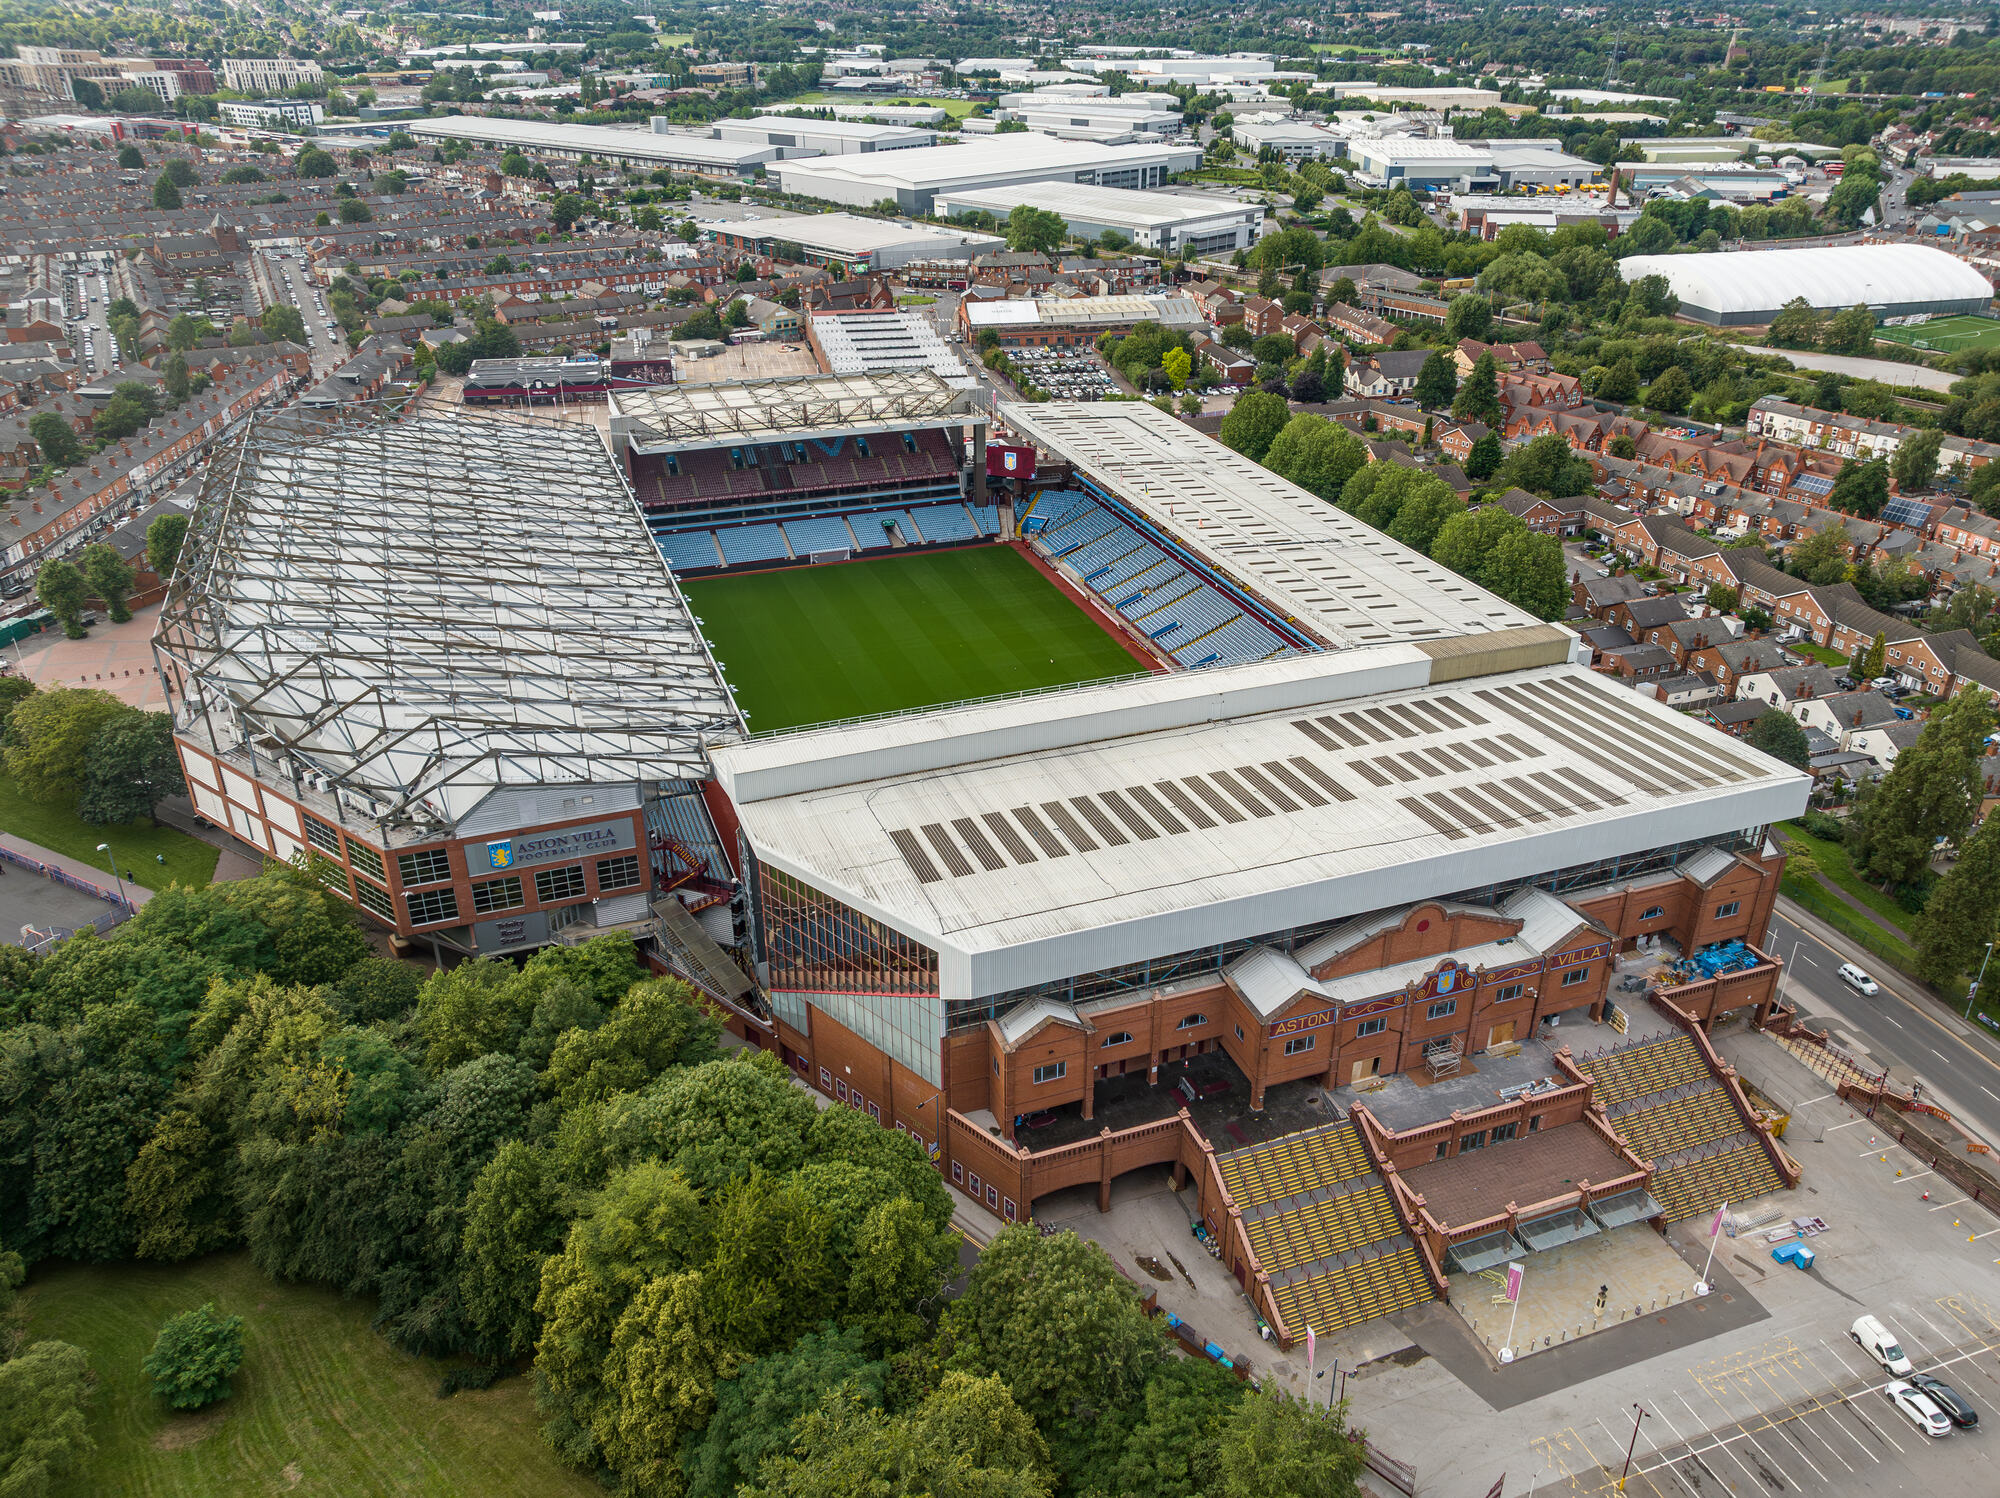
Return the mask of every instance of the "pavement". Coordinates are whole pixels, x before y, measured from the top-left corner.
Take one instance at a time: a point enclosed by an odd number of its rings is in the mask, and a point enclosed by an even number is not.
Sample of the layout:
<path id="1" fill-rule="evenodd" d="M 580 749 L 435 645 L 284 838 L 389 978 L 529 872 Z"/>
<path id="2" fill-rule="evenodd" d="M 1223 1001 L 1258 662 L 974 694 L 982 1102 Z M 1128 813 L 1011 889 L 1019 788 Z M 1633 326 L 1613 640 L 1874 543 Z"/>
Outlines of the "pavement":
<path id="1" fill-rule="evenodd" d="M 1891 386 L 1912 387 L 1945 392 L 1962 376 L 1922 366 L 1869 358 L 1774 348 L 1760 347 L 1754 349 L 1757 354 L 1776 356 L 1799 368 L 1821 371 L 1833 371 L 1853 378 L 1877 381 Z"/>
<path id="2" fill-rule="evenodd" d="M 155 666 L 151 643 L 159 606 L 135 611 L 132 619 L 119 625 L 106 620 L 91 627 L 85 638 L 71 641 L 54 629 L 20 642 L 1 654 L 14 673 L 40 687 L 80 687 L 108 691 L 130 706 L 149 711 L 163 711 L 166 705 L 164 688 Z"/>

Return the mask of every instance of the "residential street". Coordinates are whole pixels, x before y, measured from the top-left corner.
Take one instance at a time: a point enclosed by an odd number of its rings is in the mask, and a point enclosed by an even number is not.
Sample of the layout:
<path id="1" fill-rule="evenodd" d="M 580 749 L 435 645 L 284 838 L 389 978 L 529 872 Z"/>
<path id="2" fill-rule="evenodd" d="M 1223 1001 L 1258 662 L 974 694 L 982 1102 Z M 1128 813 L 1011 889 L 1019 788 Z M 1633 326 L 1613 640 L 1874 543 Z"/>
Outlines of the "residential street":
<path id="1" fill-rule="evenodd" d="M 1835 1040 L 1889 1068 L 1891 1080 L 1899 1085 L 1920 1081 L 1925 1094 L 1989 1141 L 2000 1141 L 2000 1039 L 1957 1017 L 1919 993 L 1911 980 L 1843 940 L 1782 899 L 1765 948 L 1786 962 L 1785 995 L 1818 1028 L 1827 1027 Z M 1843 961 L 1854 961 L 1876 979 L 1882 991 L 1870 999 L 1851 990 L 1836 975 Z"/>

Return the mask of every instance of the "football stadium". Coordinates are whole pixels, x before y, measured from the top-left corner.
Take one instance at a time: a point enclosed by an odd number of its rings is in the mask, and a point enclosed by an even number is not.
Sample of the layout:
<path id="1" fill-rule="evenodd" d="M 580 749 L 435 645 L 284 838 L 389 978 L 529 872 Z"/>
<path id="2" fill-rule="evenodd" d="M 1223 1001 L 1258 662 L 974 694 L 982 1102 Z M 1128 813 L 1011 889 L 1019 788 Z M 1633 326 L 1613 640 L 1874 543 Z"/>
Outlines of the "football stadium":
<path id="1" fill-rule="evenodd" d="M 779 1057 L 802 1085 L 923 1142 L 952 1186 L 1003 1222 L 1033 1215 L 1038 1201 L 1147 1170 L 1173 1178 L 1199 1233 L 1284 1344 L 1441 1297 L 1522 1256 L 1614 1244 L 1642 1254 L 1663 1225 L 1797 1185 L 1799 1171 L 1708 1040 L 1718 1022 L 1787 1026 L 1777 956 L 1762 949 L 1785 860 L 1767 829 L 1805 807 L 1808 777 L 1587 669 L 1582 644 L 1142 402 L 1000 405 L 923 371 L 612 391 L 606 434 L 484 445 L 473 428 L 303 441 L 250 432 L 244 462 L 219 466 L 173 597 L 176 731 L 191 779 L 246 844 L 328 850 L 333 880 L 405 942 L 488 956 L 617 928 L 712 998 L 738 1037 Z M 288 630 L 336 625 L 268 599 L 382 597 L 397 616 L 349 622 L 370 648 L 298 665 Z M 512 536 L 508 556 L 419 545 L 400 477 L 412 460 L 430 476 L 421 526 Z M 298 530 L 299 475 L 337 459 L 342 508 Z M 363 529 L 408 544 L 352 546 Z M 424 603 L 452 576 L 451 609 Z"/>

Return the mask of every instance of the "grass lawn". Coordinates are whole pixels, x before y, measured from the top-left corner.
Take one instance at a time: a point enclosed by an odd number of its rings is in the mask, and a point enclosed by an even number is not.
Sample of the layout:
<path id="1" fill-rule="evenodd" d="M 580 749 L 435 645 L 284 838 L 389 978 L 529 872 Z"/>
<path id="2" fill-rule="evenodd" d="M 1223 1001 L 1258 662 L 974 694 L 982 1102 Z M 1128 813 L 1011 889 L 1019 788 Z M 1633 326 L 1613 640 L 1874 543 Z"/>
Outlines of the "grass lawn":
<path id="1" fill-rule="evenodd" d="M 858 96 L 854 93 L 829 94 L 824 92 L 798 96 L 793 102 L 802 106 L 839 104 L 873 104 L 883 106 L 934 106 L 944 109 L 951 119 L 965 119 L 979 106 L 979 101 L 962 99 L 939 98 L 916 95 L 874 95 Z"/>
<path id="2" fill-rule="evenodd" d="M 683 586 L 755 732 L 1134 674 L 1142 668 L 1122 647 L 1020 555 L 1007 547 L 988 546 L 689 581 Z"/>
<path id="3" fill-rule="evenodd" d="M 0 775 L 0 833 L 7 833 L 108 873 L 112 867 L 106 854 L 96 851 L 99 842 L 109 842 L 119 857 L 120 868 L 142 887 L 158 890 L 176 882 L 202 887 L 212 882 L 218 849 L 169 827 L 154 827 L 143 821 L 122 826 L 101 827 L 82 821 L 71 810 L 39 804 L 24 796 L 7 776 Z"/>
<path id="4" fill-rule="evenodd" d="M 70 1492 L 145 1498 L 208 1498 L 221 1494 L 287 1493 L 297 1498 L 362 1498 L 366 1495 L 421 1495 L 425 1498 L 543 1498 L 600 1493 L 595 1483 L 560 1466 L 540 1437 L 530 1380 L 519 1376 L 442 1401 L 434 1394 L 445 1365 L 400 1354 L 369 1328 L 373 1303 L 268 1280 L 243 1253 L 172 1265 L 59 1266 L 37 1270 L 21 1293 L 30 1339 L 55 1338 L 83 1348 L 99 1381 L 90 1425 L 98 1451 Z M 153 1397 L 140 1365 L 164 1319 L 207 1302 L 245 1319 L 246 1358 L 229 1399 L 203 1412 L 174 1413 Z"/>
<path id="5" fill-rule="evenodd" d="M 1804 639 L 1788 643 L 1788 648 L 1806 654 L 1819 663 L 1830 668 L 1839 669 L 1846 667 L 1850 662 L 1851 657 L 1812 641 Z"/>
<path id="6" fill-rule="evenodd" d="M 2000 318 L 1964 314 L 1937 318 L 1913 326 L 1877 326 L 1875 338 L 1921 349 L 1946 350 L 1984 349 L 2000 345 Z"/>

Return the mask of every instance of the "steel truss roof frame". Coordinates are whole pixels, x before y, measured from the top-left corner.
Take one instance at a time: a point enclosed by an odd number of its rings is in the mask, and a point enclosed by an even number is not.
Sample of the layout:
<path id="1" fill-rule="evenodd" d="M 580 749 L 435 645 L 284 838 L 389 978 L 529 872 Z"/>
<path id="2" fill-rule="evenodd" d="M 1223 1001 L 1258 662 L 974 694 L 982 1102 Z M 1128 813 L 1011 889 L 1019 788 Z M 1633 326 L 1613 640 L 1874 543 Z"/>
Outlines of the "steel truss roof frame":
<path id="1" fill-rule="evenodd" d="M 707 741 L 740 735 L 744 724 L 622 477 L 595 430 L 559 421 L 418 417 L 396 421 L 370 411 L 332 423 L 283 417 L 254 422 L 211 469 L 154 639 L 181 727 L 201 719 L 216 750 L 244 747 L 268 779 L 321 775 L 370 804 L 369 818 L 385 826 L 450 826 L 496 788 L 703 777 Z"/>
<path id="2" fill-rule="evenodd" d="M 956 416 L 965 424 L 986 418 L 970 409 L 966 394 L 929 370 L 846 375 L 810 375 L 705 385 L 670 385 L 614 394 L 614 413 L 634 423 L 633 436 L 648 444 L 736 440 L 776 440 L 788 433 L 821 431 L 852 426 L 943 423 Z"/>

